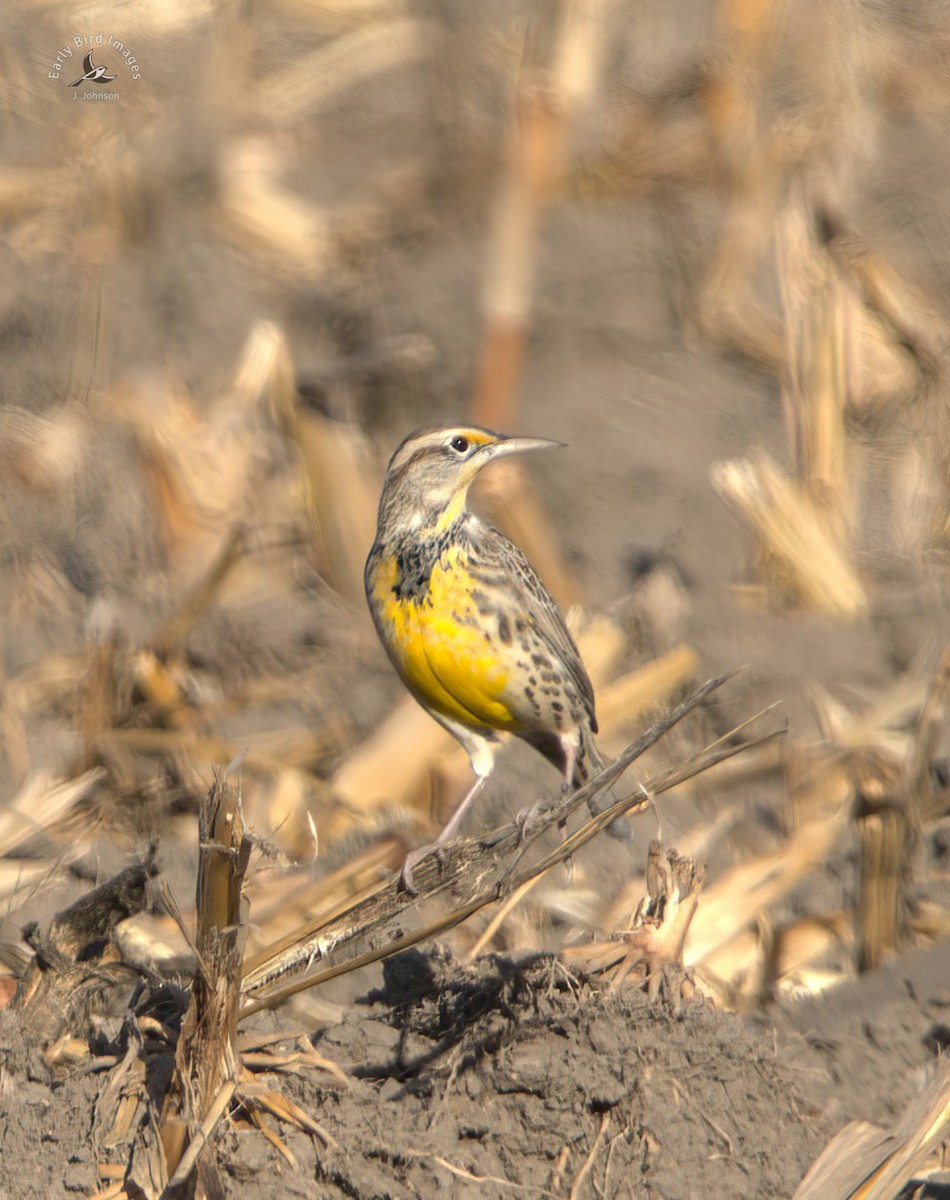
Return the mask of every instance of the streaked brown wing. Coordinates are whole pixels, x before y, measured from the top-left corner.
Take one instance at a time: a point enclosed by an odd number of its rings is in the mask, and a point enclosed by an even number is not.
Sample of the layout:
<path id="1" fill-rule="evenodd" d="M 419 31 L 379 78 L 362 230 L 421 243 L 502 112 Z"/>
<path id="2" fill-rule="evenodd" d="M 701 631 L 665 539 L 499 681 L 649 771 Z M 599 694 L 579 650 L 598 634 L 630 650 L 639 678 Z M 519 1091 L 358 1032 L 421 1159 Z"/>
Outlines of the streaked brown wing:
<path id="1" fill-rule="evenodd" d="M 589 718 L 591 731 L 597 733 L 594 691 L 576 645 L 555 602 L 524 553 L 500 531 L 467 514 L 465 528 L 477 565 L 472 574 L 481 574 L 494 594 L 504 594 L 513 611 L 522 612 L 550 654 L 554 656 L 576 688 Z"/>

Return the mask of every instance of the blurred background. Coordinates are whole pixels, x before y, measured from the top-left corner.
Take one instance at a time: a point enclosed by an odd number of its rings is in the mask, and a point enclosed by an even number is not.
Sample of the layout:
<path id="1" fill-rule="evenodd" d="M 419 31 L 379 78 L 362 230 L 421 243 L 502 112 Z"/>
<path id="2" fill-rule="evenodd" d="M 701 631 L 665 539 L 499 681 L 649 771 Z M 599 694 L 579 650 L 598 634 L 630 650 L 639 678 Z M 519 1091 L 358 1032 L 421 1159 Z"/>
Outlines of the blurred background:
<path id="1" fill-rule="evenodd" d="M 441 826 L 470 779 L 465 755 L 404 693 L 371 630 L 360 583 L 386 459 L 418 425 L 466 421 L 565 441 L 566 450 L 486 476 L 476 503 L 524 547 L 570 616 L 597 689 L 604 751 L 615 752 L 698 679 L 746 665 L 746 672 L 661 752 L 667 761 L 717 738 L 773 702 L 788 736 L 695 782 L 637 823 L 631 846 L 590 847 L 570 889 L 549 878 L 492 927 L 488 916 L 457 934 L 461 950 L 554 946 L 624 924 L 642 892 L 648 840 L 657 835 L 711 865 L 687 952 L 725 1004 L 755 1007 L 787 989 L 819 990 L 916 942 L 950 933 L 946 677 L 950 524 L 946 360 L 950 246 L 950 5 L 879 0 L 600 0 L 309 0 L 172 3 L 25 5 L 6 13 L 0 88 L 0 356 L 0 589 L 5 616 L 0 681 L 0 931 L 7 971 L 17 971 L 19 926 L 54 910 L 154 841 L 183 910 L 191 907 L 197 804 L 218 765 L 238 757 L 245 810 L 261 845 L 251 879 L 252 949 L 362 896 Z M 555 773 L 520 744 L 506 752 L 469 829 L 488 827 L 558 787 Z M 115 81 L 77 83 L 87 49 Z M 156 962 L 167 950 L 161 922 L 141 934 Z"/>

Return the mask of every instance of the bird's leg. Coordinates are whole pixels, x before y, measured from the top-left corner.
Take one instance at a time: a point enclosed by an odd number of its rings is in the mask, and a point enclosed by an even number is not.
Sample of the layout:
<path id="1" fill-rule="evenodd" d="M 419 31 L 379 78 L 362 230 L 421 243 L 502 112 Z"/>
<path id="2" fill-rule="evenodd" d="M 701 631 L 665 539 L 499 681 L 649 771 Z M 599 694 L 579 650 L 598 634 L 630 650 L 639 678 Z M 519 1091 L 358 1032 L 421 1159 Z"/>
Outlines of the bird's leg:
<path id="1" fill-rule="evenodd" d="M 443 843 L 452 839 L 455 835 L 465 815 L 487 780 L 488 776 L 479 774 L 469 791 L 457 807 L 452 816 L 442 830 L 437 839 L 437 844 Z"/>
<path id="2" fill-rule="evenodd" d="M 579 739 L 568 737 L 562 737 L 561 746 L 564 753 L 564 763 L 562 771 L 562 795 L 568 795 L 575 785 L 574 779 L 579 749 Z M 519 829 L 519 837 L 522 842 L 531 835 L 534 826 L 540 822 L 546 814 L 547 802 L 539 801 L 533 805 L 520 811 L 515 819 Z M 564 837 L 564 823 L 559 826 Z"/>
<path id="3" fill-rule="evenodd" d="M 565 759 L 562 788 L 562 796 L 570 793 L 575 786 L 575 773 L 580 743 L 579 738 L 561 742 L 565 752 Z M 564 861 L 564 867 L 566 875 L 565 886 L 570 887 L 573 882 L 573 875 L 574 869 L 572 856 L 568 856 Z M 559 826 L 563 842 L 566 838 L 566 821 Z"/>
<path id="4" fill-rule="evenodd" d="M 399 887 L 410 895 L 418 895 L 412 876 L 413 868 L 423 856 L 435 849 L 437 853 L 442 845 L 454 837 L 465 815 L 488 778 L 488 774 L 479 774 L 472 786 L 438 836 L 434 843 L 413 850 L 407 855 L 400 872 Z"/>

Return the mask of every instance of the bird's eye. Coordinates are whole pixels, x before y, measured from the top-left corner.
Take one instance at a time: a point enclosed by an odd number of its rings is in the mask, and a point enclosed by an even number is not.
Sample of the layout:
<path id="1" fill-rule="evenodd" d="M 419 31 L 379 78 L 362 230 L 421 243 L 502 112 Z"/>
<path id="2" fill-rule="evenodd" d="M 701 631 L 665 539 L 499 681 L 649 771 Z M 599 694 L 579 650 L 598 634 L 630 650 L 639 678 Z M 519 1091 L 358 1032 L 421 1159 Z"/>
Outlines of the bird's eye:
<path id="1" fill-rule="evenodd" d="M 457 435 L 452 439 L 450 444 L 452 449 L 459 453 L 465 453 L 469 448 L 470 442 L 464 435 Z"/>

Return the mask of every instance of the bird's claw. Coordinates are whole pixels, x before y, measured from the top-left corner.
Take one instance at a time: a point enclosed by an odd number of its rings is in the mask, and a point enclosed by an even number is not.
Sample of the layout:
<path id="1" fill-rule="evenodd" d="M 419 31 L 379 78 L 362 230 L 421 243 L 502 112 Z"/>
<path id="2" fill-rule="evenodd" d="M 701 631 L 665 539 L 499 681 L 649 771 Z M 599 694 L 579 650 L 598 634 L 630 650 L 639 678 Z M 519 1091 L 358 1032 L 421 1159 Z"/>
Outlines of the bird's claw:
<path id="1" fill-rule="evenodd" d="M 422 847 L 408 852 L 399 872 L 397 889 L 411 897 L 418 896 L 419 891 L 414 882 L 413 875 L 413 868 L 426 853 L 429 847 Z"/>
<path id="2" fill-rule="evenodd" d="M 546 805 L 541 801 L 531 806 L 521 809 L 514 818 L 514 822 L 518 830 L 518 845 L 520 846 L 536 832 L 543 823 L 548 814 Z"/>
<path id="3" fill-rule="evenodd" d="M 398 890 L 404 892 L 411 897 L 419 896 L 419 890 L 416 886 L 413 877 L 414 869 L 419 862 L 430 853 L 434 855 L 440 867 L 444 866 L 445 858 L 442 846 L 437 842 L 410 851 L 406 856 L 399 873 L 397 884 Z"/>

